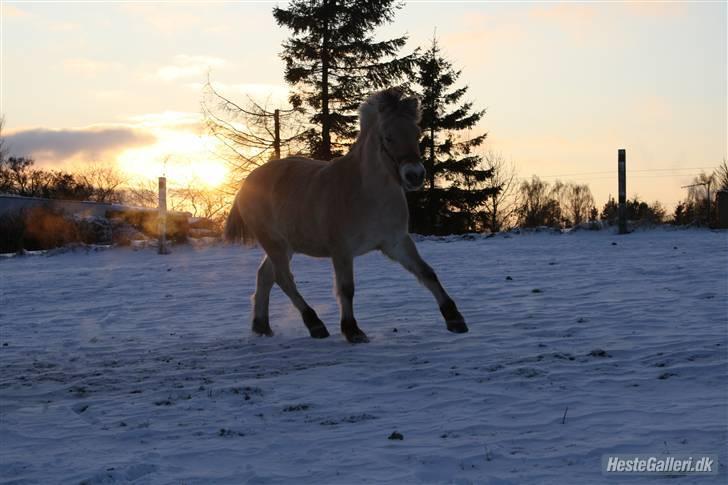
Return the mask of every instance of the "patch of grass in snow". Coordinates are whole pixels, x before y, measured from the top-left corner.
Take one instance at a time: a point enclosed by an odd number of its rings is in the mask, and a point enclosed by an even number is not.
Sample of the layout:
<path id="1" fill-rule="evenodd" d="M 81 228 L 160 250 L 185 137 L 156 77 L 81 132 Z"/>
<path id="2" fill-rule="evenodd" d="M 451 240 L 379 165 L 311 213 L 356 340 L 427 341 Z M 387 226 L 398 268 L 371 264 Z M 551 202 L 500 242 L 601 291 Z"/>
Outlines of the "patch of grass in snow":
<path id="1" fill-rule="evenodd" d="M 588 355 L 589 356 L 594 357 L 607 358 L 611 358 L 611 355 L 604 350 L 602 349 L 595 349 L 591 351 L 590 351 Z"/>
<path id="2" fill-rule="evenodd" d="M 328 419 L 320 422 L 321 425 L 330 426 L 336 425 L 344 423 L 355 423 L 363 421 L 378 419 L 377 417 L 366 413 L 364 413 L 357 415 L 352 415 L 344 418 L 340 420 L 336 420 Z"/>
<path id="3" fill-rule="evenodd" d="M 290 405 L 283 408 L 283 412 L 295 412 L 308 410 L 311 406 L 308 404 L 297 404 L 293 405 Z"/>

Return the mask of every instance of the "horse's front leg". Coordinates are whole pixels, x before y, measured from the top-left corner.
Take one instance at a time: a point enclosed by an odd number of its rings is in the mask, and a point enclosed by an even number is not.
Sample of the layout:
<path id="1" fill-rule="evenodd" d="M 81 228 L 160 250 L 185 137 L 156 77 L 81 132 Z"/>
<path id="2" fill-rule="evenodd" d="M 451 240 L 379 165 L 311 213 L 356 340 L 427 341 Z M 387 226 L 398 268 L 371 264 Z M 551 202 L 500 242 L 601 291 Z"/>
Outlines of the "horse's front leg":
<path id="1" fill-rule="evenodd" d="M 365 333 L 359 328 L 354 317 L 353 308 L 354 287 L 353 264 L 353 256 L 349 255 L 336 255 L 332 257 L 335 274 L 335 282 L 336 290 L 341 312 L 341 332 L 350 343 L 365 343 L 370 341 Z"/>
<path id="2" fill-rule="evenodd" d="M 406 269 L 417 277 L 420 282 L 434 295 L 449 331 L 457 333 L 467 333 L 468 328 L 463 317 L 458 310 L 455 303 L 442 286 L 435 272 L 420 256 L 414 242 L 408 234 L 391 245 L 385 245 L 382 249 L 385 255 L 398 262 Z"/>

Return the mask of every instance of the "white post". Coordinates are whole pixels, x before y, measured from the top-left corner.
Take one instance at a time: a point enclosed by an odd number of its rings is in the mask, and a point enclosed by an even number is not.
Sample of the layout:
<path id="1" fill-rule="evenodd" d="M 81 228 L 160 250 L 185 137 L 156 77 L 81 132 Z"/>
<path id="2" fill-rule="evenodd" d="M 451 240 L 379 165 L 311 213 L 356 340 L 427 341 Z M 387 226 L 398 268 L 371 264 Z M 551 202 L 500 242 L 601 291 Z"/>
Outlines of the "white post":
<path id="1" fill-rule="evenodd" d="M 166 222 L 167 212 L 166 189 L 166 177 L 159 177 L 159 195 L 158 210 L 159 232 L 159 243 L 158 254 L 169 254 L 166 242 Z"/>

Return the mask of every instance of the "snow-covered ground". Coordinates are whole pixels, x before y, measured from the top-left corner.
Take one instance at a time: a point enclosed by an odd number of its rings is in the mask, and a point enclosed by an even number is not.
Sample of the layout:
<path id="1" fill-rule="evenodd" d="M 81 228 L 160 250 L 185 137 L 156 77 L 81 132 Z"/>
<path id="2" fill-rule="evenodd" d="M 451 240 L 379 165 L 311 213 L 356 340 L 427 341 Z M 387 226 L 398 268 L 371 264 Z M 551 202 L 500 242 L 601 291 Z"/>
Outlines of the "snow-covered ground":
<path id="1" fill-rule="evenodd" d="M 310 339 L 296 311 L 276 287 L 271 303 L 272 339 L 249 334 L 249 309 L 260 250 L 226 246 L 197 249 L 178 246 L 170 256 L 126 249 L 0 260 L 0 483 L 342 483 L 598 483 L 639 482 L 646 478 L 604 477 L 600 458 L 607 453 L 712 453 L 721 456 L 719 477 L 678 477 L 669 483 L 726 483 L 728 407 L 728 232 L 653 230 L 620 237 L 603 231 L 558 235 L 543 233 L 473 240 L 421 241 L 418 245 L 460 307 L 472 330 L 463 336 L 448 333 L 432 298 L 411 276 L 377 253 L 356 259 L 356 306 L 358 321 L 372 342 L 352 347 L 338 335 L 338 309 L 332 292 L 330 262 L 296 256 L 293 266 L 299 288 L 333 333 L 329 340 Z M 387 439 L 396 430 L 404 439 Z"/>

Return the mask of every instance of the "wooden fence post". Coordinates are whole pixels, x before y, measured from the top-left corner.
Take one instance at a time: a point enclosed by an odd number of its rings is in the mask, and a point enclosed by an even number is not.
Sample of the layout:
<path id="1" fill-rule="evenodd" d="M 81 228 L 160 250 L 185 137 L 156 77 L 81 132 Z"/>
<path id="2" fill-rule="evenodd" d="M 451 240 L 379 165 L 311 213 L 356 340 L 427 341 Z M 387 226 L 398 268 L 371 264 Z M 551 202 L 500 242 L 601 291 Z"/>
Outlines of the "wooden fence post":
<path id="1" fill-rule="evenodd" d="M 159 238 L 158 254 L 169 254 L 166 242 L 166 235 L 167 229 L 166 225 L 167 211 L 166 186 L 166 177 L 159 177 L 159 199 L 158 206 Z"/>
<path id="2" fill-rule="evenodd" d="M 618 188 L 619 200 L 618 212 L 619 234 L 624 234 L 628 233 L 627 224 L 626 197 L 626 149 L 618 149 Z"/>
<path id="3" fill-rule="evenodd" d="M 281 157 L 281 151 L 280 128 L 280 113 L 279 109 L 275 109 L 274 112 L 274 155 L 276 160 L 279 160 Z"/>
<path id="4" fill-rule="evenodd" d="M 706 226 L 710 228 L 711 226 L 712 219 L 711 214 L 712 203 L 711 196 L 711 187 L 712 179 L 709 179 L 707 183 L 707 219 Z"/>

